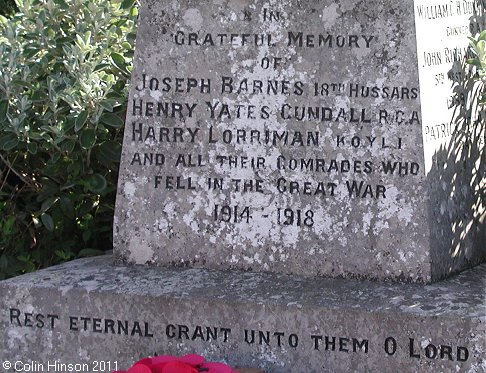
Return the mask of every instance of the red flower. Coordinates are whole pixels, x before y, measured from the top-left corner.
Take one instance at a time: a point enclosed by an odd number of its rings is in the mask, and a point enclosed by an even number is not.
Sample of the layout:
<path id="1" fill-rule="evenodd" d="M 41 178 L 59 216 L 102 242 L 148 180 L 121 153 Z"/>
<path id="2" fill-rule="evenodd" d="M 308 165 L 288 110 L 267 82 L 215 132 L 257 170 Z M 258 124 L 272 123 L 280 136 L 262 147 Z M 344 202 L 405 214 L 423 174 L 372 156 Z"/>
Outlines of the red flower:
<path id="1" fill-rule="evenodd" d="M 155 365 L 152 367 L 152 372 L 157 373 L 198 373 L 197 369 L 189 365 L 179 361 L 173 361 L 171 362 L 163 363 Z"/>
<path id="2" fill-rule="evenodd" d="M 126 371 L 115 371 L 111 373 L 198 373 L 202 372 L 207 373 L 236 373 L 227 364 L 206 362 L 205 359 L 198 355 L 192 354 L 181 357 L 167 356 L 158 356 L 151 358 L 145 358 L 137 362 L 130 368 Z"/>

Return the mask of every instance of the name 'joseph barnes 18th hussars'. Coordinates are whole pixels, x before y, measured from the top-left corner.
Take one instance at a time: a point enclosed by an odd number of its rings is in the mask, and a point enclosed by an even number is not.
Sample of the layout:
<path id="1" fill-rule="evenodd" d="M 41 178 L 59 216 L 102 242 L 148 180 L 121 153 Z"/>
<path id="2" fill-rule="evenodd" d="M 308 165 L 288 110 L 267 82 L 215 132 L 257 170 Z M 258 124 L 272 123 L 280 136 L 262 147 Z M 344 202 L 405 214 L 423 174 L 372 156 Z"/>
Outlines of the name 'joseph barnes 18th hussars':
<path id="1" fill-rule="evenodd" d="M 417 100 L 419 96 L 419 87 L 393 86 L 383 86 L 353 83 L 343 84 L 315 82 L 309 84 L 299 80 L 273 79 L 262 80 L 258 79 L 240 78 L 222 75 L 219 82 L 209 78 L 181 77 L 158 77 L 142 74 L 141 81 L 134 87 L 139 93 L 148 90 L 154 92 L 154 97 L 170 94 L 188 94 L 192 93 L 205 94 L 218 93 L 222 95 L 229 94 L 245 95 L 292 96 L 314 96 L 319 97 L 328 94 L 327 89 L 339 90 L 352 98 L 360 97 L 390 101 L 403 100 Z"/>

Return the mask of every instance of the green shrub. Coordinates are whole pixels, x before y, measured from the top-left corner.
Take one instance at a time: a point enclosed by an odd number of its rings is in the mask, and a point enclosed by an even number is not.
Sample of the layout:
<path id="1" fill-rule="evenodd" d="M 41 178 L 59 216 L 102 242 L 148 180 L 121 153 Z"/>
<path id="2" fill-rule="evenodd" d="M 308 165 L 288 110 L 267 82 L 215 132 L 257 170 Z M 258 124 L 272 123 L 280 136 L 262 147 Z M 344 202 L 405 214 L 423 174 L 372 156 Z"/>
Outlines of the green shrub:
<path id="1" fill-rule="evenodd" d="M 486 30 L 483 30 L 476 39 L 470 37 L 470 44 L 475 57 L 468 60 L 467 62 L 472 65 L 476 66 L 477 70 L 477 77 L 486 83 Z M 486 93 L 483 91 L 481 102 L 483 105 L 486 104 Z"/>
<path id="2" fill-rule="evenodd" d="M 15 13 L 18 9 L 14 0 L 0 0 L 0 15 L 6 16 L 10 16 Z"/>
<path id="3" fill-rule="evenodd" d="M 9 20 L 0 16 L 0 279 L 80 256 L 91 255 L 112 248 L 111 233 L 117 175 L 127 98 L 127 82 L 133 54 L 137 11 L 133 0 L 117 1 L 93 0 L 26 0 L 17 2 L 19 12 Z"/>

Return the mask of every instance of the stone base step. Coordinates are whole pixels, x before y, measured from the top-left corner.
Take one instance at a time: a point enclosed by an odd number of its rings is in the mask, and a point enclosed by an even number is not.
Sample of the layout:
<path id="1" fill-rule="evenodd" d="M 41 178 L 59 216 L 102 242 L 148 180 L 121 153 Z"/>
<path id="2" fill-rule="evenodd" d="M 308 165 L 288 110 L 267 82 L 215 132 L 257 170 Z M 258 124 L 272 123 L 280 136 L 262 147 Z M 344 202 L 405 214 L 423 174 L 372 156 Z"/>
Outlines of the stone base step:
<path id="1" fill-rule="evenodd" d="M 220 361 L 235 366 L 260 368 L 269 373 L 316 372 L 486 372 L 486 265 L 482 265 L 443 282 L 430 285 L 376 283 L 372 282 L 236 272 L 221 272 L 198 269 L 173 269 L 113 266 L 111 256 L 79 260 L 0 282 L 0 364 L 17 365 L 17 370 L 30 364 L 39 371 L 66 371 L 69 363 L 76 371 L 103 372 L 127 368 L 136 360 L 150 355 L 198 353 L 210 361 Z"/>

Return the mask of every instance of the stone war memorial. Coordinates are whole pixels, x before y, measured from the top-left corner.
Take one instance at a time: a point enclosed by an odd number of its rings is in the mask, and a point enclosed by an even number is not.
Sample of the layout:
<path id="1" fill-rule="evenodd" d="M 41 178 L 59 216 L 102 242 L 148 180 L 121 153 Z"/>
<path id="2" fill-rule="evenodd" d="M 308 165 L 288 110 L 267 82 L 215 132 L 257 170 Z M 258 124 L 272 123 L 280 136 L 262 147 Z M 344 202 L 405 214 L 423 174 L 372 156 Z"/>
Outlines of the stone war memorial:
<path id="1" fill-rule="evenodd" d="M 484 84 L 472 78 L 476 70 L 465 62 L 471 55 L 468 39 L 486 28 L 485 0 L 348 1 L 302 0 L 142 0 L 120 170 L 115 218 L 113 255 L 80 260 L 0 282 L 1 359 L 31 371 L 52 371 L 63 364 L 75 364 L 72 371 L 106 372 L 126 368 L 144 356 L 196 353 L 235 366 L 259 368 L 271 373 L 304 372 L 486 372 L 486 168 L 485 164 L 486 112 L 478 103 Z"/>

